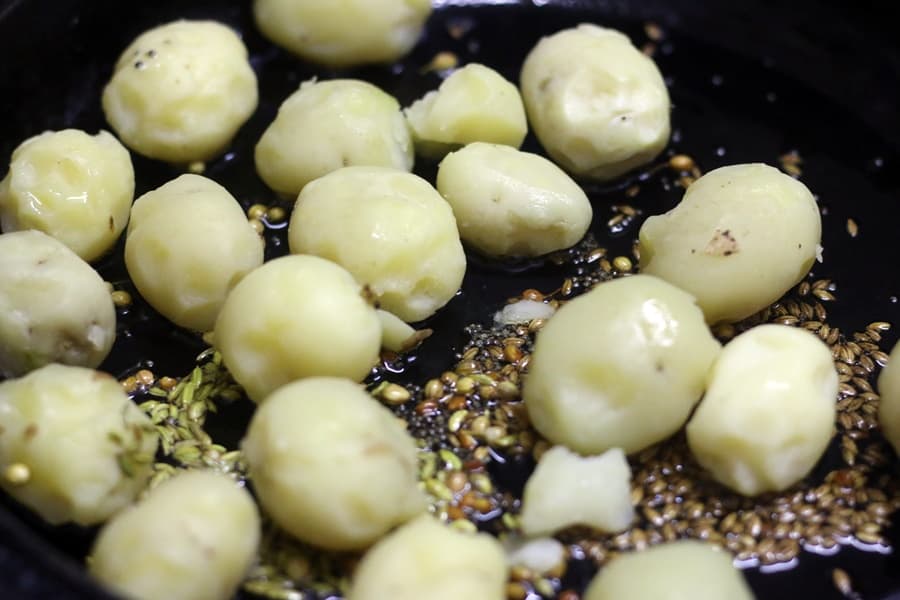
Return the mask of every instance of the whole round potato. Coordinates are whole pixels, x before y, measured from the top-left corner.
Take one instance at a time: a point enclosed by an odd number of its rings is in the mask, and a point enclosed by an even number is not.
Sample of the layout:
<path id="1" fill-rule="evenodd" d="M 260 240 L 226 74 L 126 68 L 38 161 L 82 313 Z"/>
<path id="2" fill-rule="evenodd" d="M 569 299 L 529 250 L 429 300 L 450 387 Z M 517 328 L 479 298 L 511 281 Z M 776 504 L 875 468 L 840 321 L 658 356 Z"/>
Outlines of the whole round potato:
<path id="1" fill-rule="evenodd" d="M 261 32 L 270 40 L 305 59 L 335 67 L 343 67 L 367 63 L 391 62 L 403 56 L 415 45 L 422 33 L 424 24 L 431 12 L 431 0 L 345 0 L 341 2 L 330 2 L 319 0 L 254 0 L 253 7 L 255 20 Z"/>
<path id="2" fill-rule="evenodd" d="M 798 328 L 771 324 L 757 326 L 736 337 L 725 346 L 709 373 L 706 394 L 687 426 L 687 442 L 698 462 L 719 482 L 747 496 L 786 489 L 807 475 L 824 453 L 833 435 L 838 387 L 838 377 L 829 348 L 816 335 Z"/>
<path id="3" fill-rule="evenodd" d="M 0 385 L 0 465 L 6 476 L 0 478 L 0 484 L 7 493 L 53 525 L 70 522 L 86 526 L 102 522 L 133 501 L 146 484 L 157 447 L 158 437 L 149 419 L 128 397 L 117 380 L 110 375 L 81 367 L 50 364 L 21 378 L 4 381 Z"/>
<path id="4" fill-rule="evenodd" d="M 116 335 L 116 316 L 114 304 L 106 284 L 96 271 L 61 242 L 37 230 L 27 230 L 0 235 L 0 376 L 14 377 L 52 362 L 89 367 L 98 367 L 110 352 Z"/>
<path id="5" fill-rule="evenodd" d="M 4 232 L 34 229 L 42 231 L 61 241 L 85 261 L 91 261 L 103 255 L 112 248 L 128 221 L 134 193 L 134 172 L 129 153 L 114 136 L 104 130 L 93 136 L 79 130 L 68 129 L 56 132 L 49 131 L 24 141 L 12 154 L 9 172 L 0 183 L 0 226 Z"/>
<path id="6" fill-rule="evenodd" d="M 239 585 L 255 561 L 260 537 L 260 518 L 254 501 L 243 487 L 224 475 L 208 471 L 195 470 L 180 473 L 156 487 L 139 503 L 121 512 L 102 528 L 94 544 L 88 564 L 91 574 L 110 590 L 127 598 L 139 600 L 175 599 L 182 600 L 227 600 L 233 597 Z"/>
<path id="7" fill-rule="evenodd" d="M 442 307 L 459 291 L 466 267 L 466 260 L 453 212 L 448 204 L 428 182 L 415 175 L 391 169 L 372 167 L 346 167 L 312 182 L 299 194 L 289 225 L 289 244 L 292 252 L 316 255 L 338 263 L 352 273 L 357 280 L 371 289 L 382 308 L 410 322 L 426 319 Z"/>
<path id="8" fill-rule="evenodd" d="M 713 338 L 692 296 L 658 278 L 646 275 L 636 275 L 599 284 L 593 290 L 563 305 L 538 333 L 523 390 L 523 398 L 533 425 L 550 441 L 584 454 L 598 454 L 616 446 L 628 453 L 637 452 L 672 435 L 684 424 L 704 389 L 707 371 L 720 351 L 720 344 Z"/>
<path id="9" fill-rule="evenodd" d="M 239 203 L 228 191 L 216 182 L 198 175 L 185 174 L 143 195 L 135 201 L 127 233 L 124 256 L 128 273 L 140 294 L 161 314 L 179 326 L 200 331 L 212 330 L 228 291 L 250 271 L 262 264 L 264 256 L 264 242 L 249 223 Z"/>
<path id="10" fill-rule="evenodd" d="M 307 81 L 281 104 L 276 118 L 264 132 L 255 149 L 255 160 L 257 172 L 266 184 L 277 192 L 295 197 L 308 182 L 345 166 L 381 166 L 410 171 L 413 165 L 413 144 L 399 104 L 394 98 L 373 85 L 363 81 L 346 79 L 327 81 Z"/>
<path id="11" fill-rule="evenodd" d="M 814 197 L 804 184 L 774 168 L 763 164 L 743 164 L 718 168 L 704 175 L 690 185 L 680 203 L 668 213 L 648 218 L 640 230 L 640 263 L 642 272 L 660 277 L 693 294 L 710 323 L 738 320 L 749 316 L 774 302 L 805 276 L 816 259 L 821 239 L 821 217 Z"/>
<path id="12" fill-rule="evenodd" d="M 897 453 L 900 454 L 900 342 L 894 346 L 890 356 L 889 361 L 880 374 L 878 380 L 878 390 L 881 395 L 878 416 L 882 431 Z"/>
<path id="13" fill-rule="evenodd" d="M 500 543 L 488 534 L 473 534 L 457 531 L 426 515 L 399 528 L 373 546 L 363 557 L 356 570 L 347 596 L 348 600 L 458 600 L 464 598 L 484 600 L 502 600 L 506 598 L 507 567 L 505 554 Z"/>
<path id="14" fill-rule="evenodd" d="M 448 155 L 440 164 L 437 177 L 437 188 L 452 207 L 462 240 L 488 256 L 537 256 L 569 247 L 581 240 L 591 223 L 592 207 L 585 193 L 569 176 L 550 161 L 538 155 L 519 151 L 508 146 L 488 144 L 477 142 Z"/>
<path id="15" fill-rule="evenodd" d="M 381 323 L 375 309 L 364 299 L 361 287 L 347 271 L 335 264 L 314 256 L 287 256 L 269 261 L 246 276 L 228 295 L 215 325 L 215 344 L 234 378 L 255 402 L 261 402 L 269 393 L 287 383 L 309 376 L 338 376 L 360 381 L 368 374 L 377 361 L 381 343 Z"/>
<path id="16" fill-rule="evenodd" d="M 247 49 L 234 31 L 218 22 L 180 20 L 156 27 L 141 34 L 123 52 L 116 63 L 112 78 L 103 90 L 102 103 L 106 119 L 128 147 L 145 156 L 174 163 L 210 160 L 223 151 L 241 126 L 256 109 L 258 98 L 257 81 L 248 59 Z"/>
<path id="17" fill-rule="evenodd" d="M 538 139 L 551 158 L 571 173 L 595 180 L 609 180 L 649 162 L 664 149 L 670 134 L 670 101 L 666 86 L 656 64 L 632 45 L 627 36 L 617 31 L 590 24 L 582 24 L 575 28 L 566 29 L 540 40 L 527 56 L 521 72 L 521 89 L 529 120 Z"/>
<path id="18" fill-rule="evenodd" d="M 345 379 L 329 377 L 311 377 L 281 387 L 267 397 L 254 415 L 242 445 L 255 490 L 263 507 L 278 525 L 300 540 L 328 549 L 345 550 L 365 548 L 392 528 L 423 512 L 425 508 L 424 498 L 418 488 L 417 445 L 394 415 L 357 384 Z"/>

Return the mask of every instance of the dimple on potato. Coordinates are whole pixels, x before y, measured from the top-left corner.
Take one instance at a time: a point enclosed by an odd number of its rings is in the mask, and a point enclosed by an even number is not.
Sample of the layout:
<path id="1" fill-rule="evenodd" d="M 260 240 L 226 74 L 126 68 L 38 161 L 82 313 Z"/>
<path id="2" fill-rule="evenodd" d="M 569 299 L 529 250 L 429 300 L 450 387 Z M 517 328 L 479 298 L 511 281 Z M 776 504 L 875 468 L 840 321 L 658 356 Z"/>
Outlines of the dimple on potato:
<path id="1" fill-rule="evenodd" d="M 900 454 L 900 342 L 891 351 L 888 363 L 883 369 L 878 378 L 878 390 L 881 396 L 879 406 L 878 418 L 882 430 L 885 436 L 897 453 Z"/>
<path id="2" fill-rule="evenodd" d="M 804 184 L 774 168 L 763 164 L 741 164 L 718 168 L 705 174 L 690 185 L 680 203 L 666 214 L 647 218 L 640 231 L 640 268 L 642 272 L 660 277 L 693 294 L 710 323 L 735 321 L 747 317 L 773 303 L 808 273 L 820 250 L 821 218 L 815 198 Z"/>
<path id="3" fill-rule="evenodd" d="M 249 223 L 239 203 L 223 186 L 200 175 L 185 174 L 143 195 L 135 201 L 127 233 L 124 256 L 128 273 L 140 294 L 162 315 L 179 326 L 199 331 L 211 330 L 229 290 L 248 273 L 262 264 L 264 256 L 264 242 Z"/>
<path id="4" fill-rule="evenodd" d="M 33 229 L 39 230 L 61 241 L 85 261 L 92 261 L 107 253 L 115 243 L 128 222 L 135 184 L 133 167 L 128 152 L 115 137 L 104 130 L 93 136 L 79 130 L 67 129 L 55 132 L 49 131 L 25 140 L 13 151 L 8 174 L 0 183 L 0 227 L 5 232 Z"/>

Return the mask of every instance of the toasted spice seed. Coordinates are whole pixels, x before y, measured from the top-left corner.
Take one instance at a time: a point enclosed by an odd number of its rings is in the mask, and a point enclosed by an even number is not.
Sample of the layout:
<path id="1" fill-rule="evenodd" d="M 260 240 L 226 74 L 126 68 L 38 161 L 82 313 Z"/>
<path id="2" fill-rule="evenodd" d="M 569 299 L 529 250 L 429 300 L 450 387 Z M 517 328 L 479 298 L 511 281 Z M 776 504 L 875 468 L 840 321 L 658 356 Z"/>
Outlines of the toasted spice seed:
<path id="1" fill-rule="evenodd" d="M 858 226 L 855 220 L 851 218 L 848 218 L 846 224 L 846 228 L 849 235 L 853 238 L 857 237 L 858 233 Z"/>
<path id="2" fill-rule="evenodd" d="M 391 383 L 380 392 L 380 396 L 387 402 L 394 405 L 400 404 L 408 401 L 411 397 L 410 392 L 405 388 L 397 384 Z"/>
<path id="3" fill-rule="evenodd" d="M 668 164 L 671 169 L 675 171 L 690 171 L 695 165 L 694 160 L 689 156 L 682 154 L 676 154 L 670 158 Z"/>
<path id="4" fill-rule="evenodd" d="M 634 267 L 631 261 L 628 257 L 622 256 L 617 256 L 613 261 L 613 266 L 617 271 L 622 272 L 629 272 Z"/>
<path id="5" fill-rule="evenodd" d="M 113 302 L 116 307 L 123 308 L 131 306 L 133 301 L 130 293 L 124 290 L 116 290 L 111 293 L 111 297 Z"/>

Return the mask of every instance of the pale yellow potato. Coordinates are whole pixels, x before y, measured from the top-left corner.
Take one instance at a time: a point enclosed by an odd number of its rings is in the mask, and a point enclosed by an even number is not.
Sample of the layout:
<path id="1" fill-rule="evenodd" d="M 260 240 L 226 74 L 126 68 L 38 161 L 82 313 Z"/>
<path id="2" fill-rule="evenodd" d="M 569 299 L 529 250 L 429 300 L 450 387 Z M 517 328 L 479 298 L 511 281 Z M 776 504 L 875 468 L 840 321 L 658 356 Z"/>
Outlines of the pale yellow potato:
<path id="1" fill-rule="evenodd" d="M 763 164 L 743 164 L 718 168 L 709 172 L 690 185 L 680 203 L 665 215 L 648 217 L 640 231 L 640 270 L 661 277 L 694 295 L 710 323 L 741 320 L 773 303 L 805 276 L 816 259 L 821 239 L 821 217 L 814 197 L 804 184 L 774 168 Z"/>
<path id="2" fill-rule="evenodd" d="M 487 256 L 537 256 L 572 246 L 582 239 L 591 223 L 592 207 L 586 194 L 564 171 L 542 156 L 519 151 L 512 147 L 476 142 L 448 155 L 440 164 L 437 177 L 437 188 L 452 207 L 462 240 Z"/>
<path id="3" fill-rule="evenodd" d="M 33 229 L 42 231 L 61 241 L 85 261 L 97 259 L 110 250 L 127 224 L 134 193 L 134 172 L 129 153 L 115 137 L 104 130 L 93 136 L 79 130 L 69 129 L 56 132 L 49 131 L 24 141 L 13 152 L 8 173 L 0 183 L 0 227 L 5 232 Z"/>
<path id="4" fill-rule="evenodd" d="M 141 34 L 122 52 L 115 66 L 112 78 L 103 90 L 102 103 L 106 119 L 125 144 L 133 150 L 148 157 L 174 163 L 186 163 L 211 159 L 224 151 L 238 130 L 256 109 L 258 99 L 257 80 L 248 58 L 248 52 L 240 38 L 231 28 L 217 22 L 180 20 L 155 27 Z"/>
<path id="5" fill-rule="evenodd" d="M 880 374 L 878 380 L 878 390 L 881 396 L 880 400 L 878 417 L 883 433 L 898 454 L 900 454 L 900 357 L 900 342 L 891 351 L 889 361 Z"/>
<path id="6" fill-rule="evenodd" d="M 362 284 L 368 286 L 384 309 L 409 322 L 425 319 L 442 307 L 459 291 L 466 267 L 466 260 L 453 214 L 449 205 L 427 181 L 415 175 L 391 169 L 374 167 L 346 167 L 308 184 L 298 197 L 289 225 L 290 252 L 316 255 L 339 264 L 348 270 Z"/>
<path id="7" fill-rule="evenodd" d="M 502 600 L 506 598 L 507 567 L 503 549 L 499 542 L 488 534 L 474 534 L 457 531 L 426 515 L 401 527 L 377 543 L 363 557 L 355 571 L 347 600 L 456 600 L 467 598 L 482 600 Z"/>
<path id="8" fill-rule="evenodd" d="M 263 35 L 278 45 L 305 59 L 335 67 L 343 67 L 360 64 L 391 62 L 403 56 L 416 44 L 422 33 L 424 24 L 432 10 L 430 0 L 343 0 L 339 2 L 316 0 L 254 0 L 253 7 L 255 21 Z"/>
<path id="9" fill-rule="evenodd" d="M 838 387 L 838 377 L 829 348 L 815 335 L 802 329 L 781 325 L 768 324 L 755 327 L 735 338 L 726 345 L 709 372 L 706 394 L 687 426 L 687 441 L 698 462 L 719 482 L 747 496 L 786 489 L 807 475 L 824 453 L 833 435 Z"/>
<path id="10" fill-rule="evenodd" d="M 636 275 L 599 284 L 592 290 L 563 305 L 538 333 L 523 387 L 523 398 L 533 426 L 551 442 L 564 445 L 582 454 L 599 454 L 617 446 L 627 453 L 637 452 L 672 435 L 683 425 L 704 390 L 707 371 L 720 351 L 720 344 L 713 338 L 692 296 L 658 278 L 646 275 Z"/>
<path id="11" fill-rule="evenodd" d="M 396 99 L 372 84 L 358 80 L 344 79 L 327 81 L 308 80 L 281 104 L 276 117 L 263 134 L 255 148 L 255 161 L 257 172 L 266 184 L 277 192 L 294 197 L 311 181 L 345 166 L 381 166 L 410 171 L 414 161 L 412 140 L 399 104 Z"/>
<path id="12" fill-rule="evenodd" d="M 181 473 L 157 486 L 139 503 L 115 516 L 100 532 L 93 547 L 88 565 L 92 576 L 113 592 L 132 600 L 227 600 L 233 597 L 243 579 L 255 561 L 260 537 L 260 518 L 253 499 L 243 486 L 224 475 L 209 471 L 194 470 Z"/>
<path id="13" fill-rule="evenodd" d="M 477 63 L 471 63 L 455 71 L 435 90 L 428 93 L 405 110 L 406 117 L 412 131 L 416 152 L 424 156 L 439 157 L 456 148 L 477 141 L 520 147 L 527 133 L 527 124 L 525 110 L 522 99 L 516 86 L 492 69 Z"/>
<path id="14" fill-rule="evenodd" d="M 418 487 L 418 468 L 416 443 L 395 416 L 357 384 L 349 380 L 330 377 L 311 377 L 282 387 L 269 395 L 254 415 L 242 445 L 255 490 L 262 506 L 279 526 L 302 541 L 333 550 L 361 549 L 369 546 L 392 528 L 422 513 L 426 507 L 424 497 Z"/>
<path id="15" fill-rule="evenodd" d="M 523 492 L 520 522 L 523 533 L 528 536 L 551 535 L 565 528 L 576 525 L 588 526 L 600 531 L 611 533 L 619 532 L 627 528 L 635 516 L 631 500 L 631 471 L 623 451 L 618 448 L 611 449 L 598 456 L 581 457 L 562 446 L 554 446 L 543 454 L 534 471 L 527 481 Z"/>
<path id="16" fill-rule="evenodd" d="M 216 322 L 215 342 L 229 371 L 254 402 L 261 402 L 270 393 L 285 384 L 309 376 L 338 376 L 360 381 L 366 377 L 378 359 L 381 342 L 381 324 L 374 308 L 364 299 L 361 287 L 347 271 L 335 264 L 314 256 L 288 256 L 272 260 L 248 274 L 228 295 Z"/>
<path id="17" fill-rule="evenodd" d="M 632 45 L 628 37 L 618 31 L 589 24 L 582 24 L 541 39 L 525 59 L 520 77 L 522 94 L 529 121 L 538 139 L 553 160 L 574 175 L 597 180 L 609 180 L 649 162 L 663 150 L 670 135 L 670 102 L 667 88 L 655 63 Z"/>
<path id="18" fill-rule="evenodd" d="M 12 378 L 52 362 L 93 368 L 99 366 L 110 352 L 116 336 L 116 313 L 108 287 L 96 271 L 61 242 L 39 231 L 27 230 L 0 235 L 0 358 L 0 375 Z"/>
<path id="19" fill-rule="evenodd" d="M 681 540 L 621 555 L 602 567 L 599 572 L 590 583 L 584 595 L 584 600 L 705 600 L 753 600 L 754 596 L 739 570 L 734 567 L 729 553 L 708 543 L 695 540 Z"/>
<path id="20" fill-rule="evenodd" d="M 157 447 L 158 436 L 149 419 L 128 397 L 117 380 L 108 374 L 81 367 L 50 364 L 18 379 L 11 379 L 0 383 L 0 470 L 0 485 L 12 497 L 34 511 L 50 524 L 75 523 L 86 526 L 100 523 L 131 503 L 146 484 Z M 24 476 L 21 481 L 9 475 L 17 469 Z"/>
<path id="21" fill-rule="evenodd" d="M 124 258 L 129 275 L 142 297 L 167 319 L 182 327 L 199 331 L 211 330 L 229 290 L 249 272 L 262 264 L 264 256 L 264 242 L 251 226 L 238 201 L 220 184 L 199 175 L 185 174 L 143 195 L 135 201 L 126 239 Z"/>

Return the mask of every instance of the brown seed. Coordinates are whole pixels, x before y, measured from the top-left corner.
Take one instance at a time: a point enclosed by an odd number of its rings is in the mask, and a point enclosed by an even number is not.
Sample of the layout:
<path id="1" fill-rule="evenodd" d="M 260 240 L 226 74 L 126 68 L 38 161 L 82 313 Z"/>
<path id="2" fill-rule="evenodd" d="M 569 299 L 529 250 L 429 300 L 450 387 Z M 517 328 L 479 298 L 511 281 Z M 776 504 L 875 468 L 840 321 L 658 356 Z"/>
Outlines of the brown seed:
<path id="1" fill-rule="evenodd" d="M 530 288 L 522 292 L 522 299 L 540 302 L 544 300 L 544 295 L 538 290 Z"/>
<path id="2" fill-rule="evenodd" d="M 694 160 L 689 156 L 682 154 L 676 154 L 670 158 L 668 164 L 671 169 L 675 171 L 689 171 L 695 166 Z"/>
<path id="3" fill-rule="evenodd" d="M 847 572 L 840 568 L 835 568 L 832 572 L 832 578 L 834 585 L 840 593 L 846 596 L 849 596 L 853 593 L 851 580 Z"/>
<path id="4" fill-rule="evenodd" d="M 510 600 L 524 600 L 528 595 L 528 590 L 520 582 L 509 582 L 506 587 L 506 597 Z"/>

